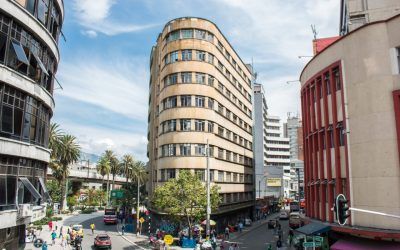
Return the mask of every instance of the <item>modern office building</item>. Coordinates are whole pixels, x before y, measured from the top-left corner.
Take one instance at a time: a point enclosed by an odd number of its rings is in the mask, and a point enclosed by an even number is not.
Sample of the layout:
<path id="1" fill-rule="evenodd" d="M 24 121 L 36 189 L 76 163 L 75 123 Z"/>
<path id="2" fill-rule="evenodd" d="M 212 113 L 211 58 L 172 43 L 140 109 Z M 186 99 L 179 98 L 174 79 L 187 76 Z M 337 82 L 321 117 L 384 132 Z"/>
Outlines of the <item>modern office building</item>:
<path id="1" fill-rule="evenodd" d="M 267 109 L 268 109 L 265 96 L 265 92 L 262 84 L 255 83 L 254 86 L 254 146 L 254 156 L 255 178 L 255 187 L 256 193 L 255 195 L 256 199 L 260 199 L 266 196 L 267 189 L 266 182 L 266 168 L 268 164 L 267 161 Z"/>
<path id="2" fill-rule="evenodd" d="M 396 15 L 400 13 L 400 1 L 396 0 L 341 0 L 340 19 L 340 34 L 344 35 L 368 23 L 374 22 L 387 19 Z"/>
<path id="3" fill-rule="evenodd" d="M 50 153 L 48 146 L 49 127 L 54 108 L 53 89 L 54 77 L 60 57 L 58 46 L 58 41 L 64 14 L 63 0 L 36 1 L 30 0 L 0 0 L 0 143 L 0 249 L 23 249 L 25 240 L 25 231 L 26 225 L 45 216 L 46 206 L 49 196 L 45 188 L 45 182 L 47 165 L 50 159 Z"/>
<path id="4" fill-rule="evenodd" d="M 207 142 L 210 146 L 210 154 L 211 183 L 219 186 L 222 203 L 218 211 L 211 211 L 214 217 L 231 212 L 237 216 L 251 213 L 254 198 L 253 181 L 253 162 L 252 73 L 250 68 L 242 60 L 215 24 L 202 18 L 185 17 L 172 20 L 167 23 L 157 39 L 157 44 L 151 49 L 150 68 L 148 130 L 148 150 L 150 178 L 149 193 L 153 192 L 155 187 L 162 184 L 169 179 L 177 177 L 182 169 L 188 169 L 196 173 L 205 181 L 206 159 L 205 155 Z M 237 219 L 233 215 L 225 217 L 233 220 Z"/>
<path id="5" fill-rule="evenodd" d="M 400 35 L 400 14 L 388 19 L 368 23 L 353 31 L 346 34 L 319 53 L 306 65 L 301 74 L 301 93 L 302 115 L 304 137 L 306 212 L 309 217 L 329 223 L 336 233 L 348 234 L 377 239 L 400 240 L 400 224 L 398 220 L 385 216 L 351 211 L 351 215 L 344 227 L 338 225 L 332 210 L 334 198 L 339 194 L 345 194 L 351 207 L 398 215 L 400 210 Z"/>
<path id="6" fill-rule="evenodd" d="M 282 125 L 278 116 L 267 115 L 266 126 L 266 138 L 267 140 L 266 145 L 266 149 L 267 173 L 269 173 L 268 167 L 272 166 L 277 167 L 281 167 L 283 170 L 283 180 L 281 183 L 284 191 L 282 195 L 285 197 L 289 197 L 290 191 L 290 139 L 283 137 L 283 132 Z M 268 179 L 267 181 L 267 187 L 268 185 Z"/>

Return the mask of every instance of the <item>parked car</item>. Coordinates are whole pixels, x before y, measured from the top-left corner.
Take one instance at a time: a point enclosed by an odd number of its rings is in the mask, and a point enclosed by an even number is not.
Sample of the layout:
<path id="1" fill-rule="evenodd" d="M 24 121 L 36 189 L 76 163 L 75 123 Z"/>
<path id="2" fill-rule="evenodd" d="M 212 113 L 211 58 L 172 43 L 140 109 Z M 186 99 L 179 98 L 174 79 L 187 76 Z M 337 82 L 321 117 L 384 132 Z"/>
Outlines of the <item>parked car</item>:
<path id="1" fill-rule="evenodd" d="M 106 234 L 98 234 L 94 240 L 94 245 L 95 249 L 105 248 L 107 249 L 111 249 L 112 247 L 112 245 L 110 237 Z"/>
<path id="2" fill-rule="evenodd" d="M 251 226 L 252 222 L 252 220 L 248 218 L 246 218 L 244 224 L 246 226 Z"/>
<path id="3" fill-rule="evenodd" d="M 285 220 L 290 218 L 289 217 L 288 213 L 284 210 L 282 210 L 279 215 L 279 219 L 281 220 Z"/>
<path id="4" fill-rule="evenodd" d="M 268 222 L 268 229 L 275 228 L 276 224 L 277 221 L 274 219 L 270 219 Z"/>
<path id="5" fill-rule="evenodd" d="M 291 214 L 290 212 L 289 219 L 289 227 L 293 229 L 295 229 L 301 227 L 303 224 L 303 222 L 299 212 L 292 212 Z"/>

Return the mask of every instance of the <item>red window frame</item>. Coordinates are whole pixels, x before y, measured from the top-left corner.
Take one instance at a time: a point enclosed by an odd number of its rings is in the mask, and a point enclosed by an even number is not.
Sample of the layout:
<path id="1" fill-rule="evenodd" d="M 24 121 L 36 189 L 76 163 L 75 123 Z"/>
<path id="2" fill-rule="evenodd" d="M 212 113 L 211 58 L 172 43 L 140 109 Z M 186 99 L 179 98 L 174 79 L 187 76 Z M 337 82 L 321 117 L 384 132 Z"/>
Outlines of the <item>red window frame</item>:
<path id="1" fill-rule="evenodd" d="M 396 124 L 397 136 L 398 149 L 399 157 L 399 163 L 400 161 L 400 89 L 398 90 L 393 91 L 394 110 L 395 120 Z"/>

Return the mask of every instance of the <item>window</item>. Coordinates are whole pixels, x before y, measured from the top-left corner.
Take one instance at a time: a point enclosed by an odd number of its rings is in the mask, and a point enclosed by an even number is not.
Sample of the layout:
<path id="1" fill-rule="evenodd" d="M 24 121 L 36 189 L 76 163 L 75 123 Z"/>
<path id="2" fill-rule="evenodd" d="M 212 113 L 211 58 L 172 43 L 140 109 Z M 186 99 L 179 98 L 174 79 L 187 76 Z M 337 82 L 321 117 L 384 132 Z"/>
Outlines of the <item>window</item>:
<path id="1" fill-rule="evenodd" d="M 164 62 L 166 65 L 170 63 L 170 59 L 169 54 L 167 54 L 164 59 Z"/>
<path id="2" fill-rule="evenodd" d="M 341 122 L 339 122 L 337 126 L 338 132 L 339 142 L 339 146 L 344 146 L 345 144 L 345 135 L 346 133 L 343 127 L 343 123 Z"/>
<path id="3" fill-rule="evenodd" d="M 191 154 L 191 144 L 181 144 L 180 147 L 180 155 L 183 156 L 190 156 Z"/>
<path id="4" fill-rule="evenodd" d="M 195 120 L 195 131 L 205 131 L 205 120 Z"/>
<path id="5" fill-rule="evenodd" d="M 49 7 L 48 9 L 49 4 L 49 0 L 39 0 L 38 5 L 38 18 L 40 22 L 46 26 L 47 24 L 48 15 Z"/>
<path id="6" fill-rule="evenodd" d="M 178 61 L 178 51 L 174 51 L 176 52 L 172 52 L 170 55 L 170 59 L 171 63 Z"/>
<path id="7" fill-rule="evenodd" d="M 193 98 L 189 95 L 183 95 L 179 98 L 181 98 L 181 106 L 183 107 L 187 107 L 191 106 L 191 98 Z"/>
<path id="8" fill-rule="evenodd" d="M 339 68 L 335 68 L 333 71 L 334 78 L 336 91 L 341 90 L 341 84 L 340 79 Z"/>
<path id="9" fill-rule="evenodd" d="M 201 156 L 205 156 L 206 154 L 206 148 L 205 144 L 195 144 L 195 155 Z"/>
<path id="10" fill-rule="evenodd" d="M 226 159 L 227 161 L 231 161 L 231 158 L 232 152 L 228 151 L 226 151 Z"/>
<path id="11" fill-rule="evenodd" d="M 218 180 L 219 182 L 223 182 L 224 180 L 224 172 L 222 171 L 218 171 Z"/>
<path id="12" fill-rule="evenodd" d="M 1 29 L 0 32 L 0 62 L 5 62 L 5 56 L 7 41 L 7 36 L 5 34 L 1 33 Z"/>
<path id="13" fill-rule="evenodd" d="M 333 148 L 334 146 L 334 139 L 332 125 L 330 125 L 328 131 L 328 137 L 330 144 L 330 148 Z"/>
<path id="14" fill-rule="evenodd" d="M 166 144 L 168 145 L 163 145 L 162 148 L 162 156 L 164 157 L 171 156 L 175 156 L 176 154 L 176 145 L 174 144 Z"/>
<path id="15" fill-rule="evenodd" d="M 214 56 L 212 54 L 208 53 L 208 63 L 213 64 L 214 64 Z"/>
<path id="16" fill-rule="evenodd" d="M 191 120 L 189 119 L 181 119 L 180 122 L 180 130 L 183 131 L 190 131 L 191 129 Z"/>
<path id="17" fill-rule="evenodd" d="M 195 174 L 199 180 L 204 181 L 205 181 L 205 171 L 203 170 L 195 170 Z"/>
<path id="18" fill-rule="evenodd" d="M 239 181 L 238 180 L 238 174 L 237 173 L 233 173 L 233 177 L 232 181 L 235 182 Z"/>
<path id="19" fill-rule="evenodd" d="M 235 162 L 237 162 L 237 155 L 239 154 L 233 153 L 233 157 L 232 161 Z"/>
<path id="20" fill-rule="evenodd" d="M 208 32 L 207 35 L 207 40 L 211 42 L 214 42 L 214 35 Z"/>
<path id="21" fill-rule="evenodd" d="M 195 99 L 195 103 L 196 107 L 205 107 L 205 97 L 203 96 L 196 96 Z"/>
<path id="22" fill-rule="evenodd" d="M 195 32 L 195 36 L 196 38 L 205 40 L 206 38 L 206 32 L 203 30 L 197 30 L 196 28 Z"/>
<path id="23" fill-rule="evenodd" d="M 233 134 L 233 140 L 236 144 L 237 143 L 238 137 L 238 135 L 234 133 Z"/>
<path id="24" fill-rule="evenodd" d="M 398 70 L 399 75 L 400 73 L 400 47 L 397 47 L 396 50 L 397 56 Z"/>
<path id="25" fill-rule="evenodd" d="M 190 50 L 182 50 L 182 60 L 184 61 L 188 61 L 192 60 L 192 51 Z"/>
<path id="26" fill-rule="evenodd" d="M 33 16 L 35 13 L 35 0 L 27 0 L 26 8 Z"/>
<path id="27" fill-rule="evenodd" d="M 214 77 L 210 75 L 208 77 L 208 85 L 210 86 L 214 86 Z"/>
<path id="28" fill-rule="evenodd" d="M 203 61 L 207 60 L 206 59 L 206 53 L 203 51 L 196 51 L 196 60 Z"/>
<path id="29" fill-rule="evenodd" d="M 181 83 L 191 83 L 192 81 L 192 73 L 190 72 L 182 72 L 181 75 Z"/>
<path id="30" fill-rule="evenodd" d="M 226 118 L 230 120 L 231 116 L 231 111 L 227 109 L 226 110 Z"/>
<path id="31" fill-rule="evenodd" d="M 167 181 L 169 179 L 175 178 L 176 174 L 176 170 L 174 169 L 166 169 L 167 173 L 166 171 L 167 177 L 166 176 Z"/>
<path id="32" fill-rule="evenodd" d="M 330 77 L 329 73 L 330 72 L 326 73 L 324 77 L 326 89 L 327 95 L 330 95 L 331 94 L 330 87 Z"/>
<path id="33" fill-rule="evenodd" d="M 223 92 L 224 87 L 223 86 L 219 81 L 218 84 L 218 90 L 222 92 Z"/>
<path id="34" fill-rule="evenodd" d="M 224 132 L 224 128 L 220 126 L 218 126 L 218 135 L 223 136 Z"/>
<path id="35" fill-rule="evenodd" d="M 176 131 L 176 120 L 169 120 L 163 123 L 163 132 L 171 132 Z"/>
<path id="36" fill-rule="evenodd" d="M 228 61 L 230 61 L 230 57 L 231 57 L 229 53 L 225 50 L 225 57 L 226 57 Z"/>
<path id="37" fill-rule="evenodd" d="M 232 59 L 232 63 L 235 69 L 236 69 L 236 65 L 237 67 L 236 61 Z"/>
<path id="38" fill-rule="evenodd" d="M 223 64 L 222 63 L 218 61 L 218 67 L 222 72 L 223 70 Z"/>
<path id="39" fill-rule="evenodd" d="M 207 83 L 206 82 L 206 74 L 202 73 L 196 73 L 196 83 L 203 84 Z"/>
<path id="40" fill-rule="evenodd" d="M 179 39 L 180 35 L 180 31 L 178 30 L 171 32 L 169 35 L 167 40 L 168 42 L 173 41 Z"/>
<path id="41" fill-rule="evenodd" d="M 217 47 L 218 49 L 222 51 L 223 50 L 223 46 L 221 42 L 219 41 L 218 40 Z"/>
<path id="42" fill-rule="evenodd" d="M 182 37 L 183 39 L 188 38 L 193 38 L 193 30 L 191 29 L 182 29 L 181 31 Z"/>
<path id="43" fill-rule="evenodd" d="M 240 183 L 244 183 L 244 174 L 240 174 L 239 181 Z"/>
<path id="44" fill-rule="evenodd" d="M 223 106 L 220 104 L 218 104 L 218 112 L 222 114 L 223 112 Z"/>
<path id="45" fill-rule="evenodd" d="M 231 182 L 232 181 L 231 178 L 232 174 L 231 176 L 232 173 L 231 172 L 227 172 L 226 175 L 226 182 Z"/>
<path id="46" fill-rule="evenodd" d="M 220 148 L 218 150 L 218 158 L 221 158 L 222 159 L 224 154 L 224 150 Z"/>
<path id="47" fill-rule="evenodd" d="M 164 109 L 173 108 L 177 106 L 177 98 L 176 96 L 172 96 L 170 97 L 169 97 L 165 99 L 164 100 Z"/>
<path id="48" fill-rule="evenodd" d="M 226 130 L 226 132 L 225 137 L 229 140 L 230 140 L 231 134 L 232 133 L 228 130 Z"/>
<path id="49" fill-rule="evenodd" d="M 178 78 L 178 74 L 176 73 L 174 74 L 169 75 L 165 78 L 164 85 L 167 86 L 172 85 L 177 83 Z"/>
<path id="50" fill-rule="evenodd" d="M 210 121 L 208 121 L 208 132 L 213 133 L 214 131 L 214 123 Z"/>
<path id="51" fill-rule="evenodd" d="M 214 109 L 214 100 L 213 99 L 209 97 L 208 100 L 208 108 L 210 109 Z"/>

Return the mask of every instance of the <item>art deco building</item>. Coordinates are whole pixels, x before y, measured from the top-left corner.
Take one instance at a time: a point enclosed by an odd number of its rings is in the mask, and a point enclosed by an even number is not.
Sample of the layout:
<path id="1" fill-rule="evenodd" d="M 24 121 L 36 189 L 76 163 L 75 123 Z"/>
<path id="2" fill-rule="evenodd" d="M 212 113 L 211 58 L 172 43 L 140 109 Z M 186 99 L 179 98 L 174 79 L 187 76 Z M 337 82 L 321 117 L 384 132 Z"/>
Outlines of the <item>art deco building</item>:
<path id="1" fill-rule="evenodd" d="M 25 237 L 25 231 L 26 225 L 45 216 L 46 204 L 49 197 L 44 185 L 50 154 L 48 147 L 49 125 L 54 106 L 53 93 L 54 79 L 59 59 L 58 40 L 64 15 L 63 0 L 0 0 L 0 223 L 0 249 L 16 249 L 23 248 Z"/>
<path id="2" fill-rule="evenodd" d="M 220 195 L 222 202 L 219 211 L 211 211 L 214 215 L 236 210 L 237 214 L 249 212 L 253 202 L 253 195 L 252 104 L 252 74 L 250 69 L 241 59 L 215 24 L 206 19 L 188 17 L 175 19 L 167 23 L 158 38 L 157 43 L 152 50 L 150 61 L 150 67 L 151 73 L 149 91 L 148 138 L 149 142 L 148 147 L 149 166 L 151 173 L 149 192 L 153 192 L 155 187 L 172 178 L 177 177 L 181 169 L 188 169 L 198 174 L 205 181 L 206 158 L 205 153 L 207 140 L 211 148 L 210 166 L 211 170 L 211 182 L 220 186 Z"/>

